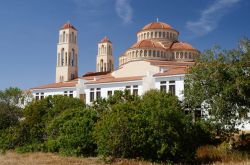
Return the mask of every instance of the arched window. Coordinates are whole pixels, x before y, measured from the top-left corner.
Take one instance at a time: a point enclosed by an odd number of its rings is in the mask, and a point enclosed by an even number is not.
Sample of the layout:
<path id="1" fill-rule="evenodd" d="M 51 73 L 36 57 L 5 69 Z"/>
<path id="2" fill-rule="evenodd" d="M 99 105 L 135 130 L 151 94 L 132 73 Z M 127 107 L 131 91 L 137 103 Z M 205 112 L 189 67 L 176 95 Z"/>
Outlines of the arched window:
<path id="1" fill-rule="evenodd" d="M 153 32 L 151 32 L 151 38 L 155 38 L 153 36 Z"/>
<path id="2" fill-rule="evenodd" d="M 176 53 L 176 58 L 179 58 L 179 52 Z"/>
<path id="3" fill-rule="evenodd" d="M 163 59 L 163 51 L 161 51 L 161 56 Z"/>
<path id="4" fill-rule="evenodd" d="M 151 50 L 149 50 L 148 53 L 149 57 L 151 57 Z"/>
<path id="5" fill-rule="evenodd" d="M 167 32 L 167 38 L 169 38 L 169 32 Z"/>
<path id="6" fill-rule="evenodd" d="M 153 57 L 157 56 L 156 55 L 156 53 L 154 49 L 153 51 Z"/>
<path id="7" fill-rule="evenodd" d="M 144 57 L 148 56 L 147 55 L 147 50 L 144 50 Z"/>
<path id="8" fill-rule="evenodd" d="M 100 62 L 100 72 L 103 72 L 103 59 L 101 59 Z"/>
<path id="9" fill-rule="evenodd" d="M 71 62 L 71 66 L 74 66 L 75 64 L 75 51 L 76 50 L 72 49 L 72 53 Z"/>
<path id="10" fill-rule="evenodd" d="M 144 33 L 144 39 L 146 39 L 146 33 Z"/>
<path id="11" fill-rule="evenodd" d="M 165 32 L 163 32 L 163 38 L 165 38 Z"/>
<path id="12" fill-rule="evenodd" d="M 65 42 L 65 30 L 63 33 L 63 42 Z"/>
<path id="13" fill-rule="evenodd" d="M 160 57 L 160 53 L 161 52 L 157 51 L 157 57 Z"/>
<path id="14" fill-rule="evenodd" d="M 64 52 L 64 48 L 62 48 L 61 51 L 61 66 L 64 66 L 64 54 L 65 56 Z"/>
<path id="15" fill-rule="evenodd" d="M 189 59 L 191 59 L 191 52 L 189 52 Z"/>
<path id="16" fill-rule="evenodd" d="M 65 53 L 65 64 L 67 67 L 68 63 L 68 56 L 66 51 Z"/>
<path id="17" fill-rule="evenodd" d="M 155 32 L 155 37 L 153 38 L 157 38 L 157 32 Z"/>
<path id="18" fill-rule="evenodd" d="M 161 32 L 159 32 L 159 38 L 161 38 Z"/>
<path id="19" fill-rule="evenodd" d="M 149 38 L 149 31 L 147 34 L 147 38 Z"/>
<path id="20" fill-rule="evenodd" d="M 187 59 L 187 52 L 185 52 L 185 59 Z"/>
<path id="21" fill-rule="evenodd" d="M 180 53 L 180 58 L 183 59 L 183 52 Z"/>

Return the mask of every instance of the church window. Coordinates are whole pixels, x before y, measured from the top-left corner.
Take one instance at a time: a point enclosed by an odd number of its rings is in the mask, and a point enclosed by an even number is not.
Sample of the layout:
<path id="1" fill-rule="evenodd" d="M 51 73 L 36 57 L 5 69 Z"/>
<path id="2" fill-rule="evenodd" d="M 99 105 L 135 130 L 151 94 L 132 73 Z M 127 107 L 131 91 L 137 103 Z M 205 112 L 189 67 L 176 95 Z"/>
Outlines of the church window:
<path id="1" fill-rule="evenodd" d="M 179 52 L 176 53 L 176 58 L 179 58 Z"/>
<path id="2" fill-rule="evenodd" d="M 167 88 L 166 90 L 167 85 L 166 87 L 166 81 L 161 81 L 160 84 L 160 91 L 165 92 L 166 92 Z"/>
<path id="3" fill-rule="evenodd" d="M 148 56 L 147 55 L 147 50 L 144 50 L 144 57 Z"/>
<path id="4" fill-rule="evenodd" d="M 68 96 L 68 91 L 64 91 L 64 96 Z"/>
<path id="5" fill-rule="evenodd" d="M 140 52 L 140 56 L 141 58 L 143 54 L 143 50 L 141 50 Z"/>
<path id="6" fill-rule="evenodd" d="M 180 53 L 180 58 L 183 59 L 183 52 Z"/>
<path id="7" fill-rule="evenodd" d="M 43 100 L 44 99 L 44 95 L 43 91 L 40 95 L 40 100 Z"/>
<path id="8" fill-rule="evenodd" d="M 67 52 L 65 52 L 65 65 L 69 64 L 68 63 L 68 59 Z"/>
<path id="9" fill-rule="evenodd" d="M 91 88 L 90 91 L 90 102 L 93 102 L 94 100 L 94 88 Z"/>
<path id="10" fill-rule="evenodd" d="M 69 91 L 69 97 L 73 98 L 73 91 Z"/>
<path id="11" fill-rule="evenodd" d="M 39 100 L 39 93 L 36 93 L 35 99 L 38 100 Z"/>
<path id="12" fill-rule="evenodd" d="M 97 100 L 101 98 L 101 88 L 96 88 L 96 98 Z"/>
<path id="13" fill-rule="evenodd" d="M 144 33 L 144 39 L 146 39 L 146 33 Z"/>
<path id="14" fill-rule="evenodd" d="M 63 33 L 63 42 L 65 42 L 65 30 Z"/>
<path id="15" fill-rule="evenodd" d="M 157 32 L 155 32 L 155 37 L 153 38 L 157 38 Z"/>
<path id="16" fill-rule="evenodd" d="M 127 86 L 126 85 L 125 90 L 128 91 L 129 95 L 131 92 L 131 86 Z"/>
<path id="17" fill-rule="evenodd" d="M 175 95 L 175 81 L 169 81 L 169 93 L 172 93 L 170 94 Z"/>
<path id="18" fill-rule="evenodd" d="M 107 91 L 107 95 L 108 97 L 112 96 L 112 91 Z"/>
<path id="19" fill-rule="evenodd" d="M 191 60 L 191 52 L 189 52 L 189 57 Z"/>
<path id="20" fill-rule="evenodd" d="M 153 57 L 155 57 L 156 53 L 154 49 L 153 52 Z"/>
<path id="21" fill-rule="evenodd" d="M 75 51 L 76 50 L 72 49 L 72 55 L 71 62 L 71 66 L 74 66 L 76 64 L 74 63 L 75 57 Z"/>
<path id="22" fill-rule="evenodd" d="M 185 52 L 185 59 L 187 59 L 187 52 Z"/>
<path id="23" fill-rule="evenodd" d="M 169 38 L 169 32 L 167 32 L 167 38 Z"/>
<path id="24" fill-rule="evenodd" d="M 134 96 L 138 96 L 138 85 L 133 85 L 133 94 Z"/>
<path id="25" fill-rule="evenodd" d="M 61 53 L 61 66 L 64 66 L 64 54 L 65 56 L 64 52 L 64 48 L 62 48 Z"/>
<path id="26" fill-rule="evenodd" d="M 153 38 L 153 32 L 151 32 L 151 38 Z"/>
<path id="27" fill-rule="evenodd" d="M 149 31 L 147 34 L 147 38 L 149 38 Z"/>
<path id="28" fill-rule="evenodd" d="M 163 38 L 165 38 L 165 32 L 163 32 Z"/>
<path id="29" fill-rule="evenodd" d="M 157 57 L 160 57 L 160 53 L 161 52 L 157 51 Z"/>
<path id="30" fill-rule="evenodd" d="M 149 56 L 151 56 L 151 50 L 148 51 Z"/>
<path id="31" fill-rule="evenodd" d="M 161 38 L 161 32 L 159 32 L 159 38 Z"/>
<path id="32" fill-rule="evenodd" d="M 161 56 L 163 59 L 163 51 L 161 51 Z"/>

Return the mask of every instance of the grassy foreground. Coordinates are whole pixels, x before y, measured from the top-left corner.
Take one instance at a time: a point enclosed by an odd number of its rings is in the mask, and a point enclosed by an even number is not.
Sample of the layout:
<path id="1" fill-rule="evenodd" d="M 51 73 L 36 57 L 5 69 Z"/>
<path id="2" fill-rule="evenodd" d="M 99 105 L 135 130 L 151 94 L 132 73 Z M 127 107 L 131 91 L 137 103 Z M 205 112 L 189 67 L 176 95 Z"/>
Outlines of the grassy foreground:
<path id="1" fill-rule="evenodd" d="M 8 151 L 4 154 L 0 154 L 0 164 L 3 165 L 105 165 L 105 163 L 101 160 L 97 158 L 86 158 L 66 157 L 62 157 L 58 155 L 50 153 L 43 153 L 39 152 L 35 153 L 30 153 L 20 154 L 13 152 Z M 148 162 L 139 161 L 131 160 L 118 160 L 110 164 L 113 165 L 156 165 L 156 164 Z M 218 165 L 246 165 L 250 165 L 250 159 L 245 159 L 247 160 L 234 160 L 222 162 L 214 162 L 211 164 Z"/>

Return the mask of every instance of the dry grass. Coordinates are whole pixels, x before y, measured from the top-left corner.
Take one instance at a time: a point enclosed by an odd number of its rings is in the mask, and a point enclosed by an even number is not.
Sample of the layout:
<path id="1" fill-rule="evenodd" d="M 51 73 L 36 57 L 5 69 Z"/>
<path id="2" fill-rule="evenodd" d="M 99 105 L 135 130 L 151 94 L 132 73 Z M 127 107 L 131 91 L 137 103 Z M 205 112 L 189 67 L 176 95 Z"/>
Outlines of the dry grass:
<path id="1" fill-rule="evenodd" d="M 4 154 L 0 154 L 0 165 L 105 165 L 105 163 L 101 160 L 97 158 L 86 158 L 66 157 L 62 157 L 58 155 L 50 153 L 39 153 L 41 152 L 34 153 L 30 153 L 20 154 L 13 152 L 7 152 Z M 125 160 L 120 160 L 110 164 L 111 165 L 153 165 L 153 163 L 139 161 Z"/>
<path id="2" fill-rule="evenodd" d="M 66 157 L 62 157 L 58 155 L 50 153 L 39 153 L 41 152 L 33 153 L 20 154 L 13 152 L 8 151 L 10 152 L 8 152 L 4 154 L 0 154 L 0 165 L 106 165 L 103 161 L 97 158 L 86 158 Z M 210 164 L 217 165 L 250 165 L 250 159 L 235 155 L 230 158 L 228 158 L 229 155 L 226 156 L 223 152 L 224 151 L 218 151 L 218 149 L 212 147 L 204 146 L 206 147 L 201 147 L 198 151 L 198 157 L 203 158 L 207 156 L 211 156 L 220 155 L 221 160 L 210 162 Z M 138 161 L 132 160 L 128 160 L 120 159 L 122 160 L 117 160 L 109 165 L 156 165 L 156 164 L 148 162 Z"/>

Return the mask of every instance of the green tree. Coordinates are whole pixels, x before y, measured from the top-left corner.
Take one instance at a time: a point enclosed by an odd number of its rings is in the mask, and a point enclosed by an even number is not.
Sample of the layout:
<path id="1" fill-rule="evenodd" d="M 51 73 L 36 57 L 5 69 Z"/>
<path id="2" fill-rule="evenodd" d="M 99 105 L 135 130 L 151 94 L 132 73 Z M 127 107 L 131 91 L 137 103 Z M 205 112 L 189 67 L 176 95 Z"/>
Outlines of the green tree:
<path id="1" fill-rule="evenodd" d="M 197 108 L 201 108 L 207 112 L 212 123 L 216 124 L 218 131 L 221 135 L 225 133 L 226 134 L 233 132 L 241 120 L 247 118 L 247 113 L 250 112 L 250 42 L 247 38 L 244 40 L 240 41 L 238 48 L 231 50 L 222 50 L 218 47 L 205 51 L 200 57 L 193 67 L 189 68 L 189 73 L 186 77 L 185 85 L 185 101 L 186 107 L 194 112 Z"/>
<path id="2" fill-rule="evenodd" d="M 97 112 L 92 109 L 78 108 L 76 109 L 72 109 L 65 111 L 59 115 L 53 120 L 50 123 L 47 129 L 48 135 L 48 143 L 47 141 L 48 150 L 54 152 L 58 152 L 64 155 L 85 156 L 91 156 L 95 155 L 96 146 L 92 137 L 92 132 L 97 119 Z"/>

